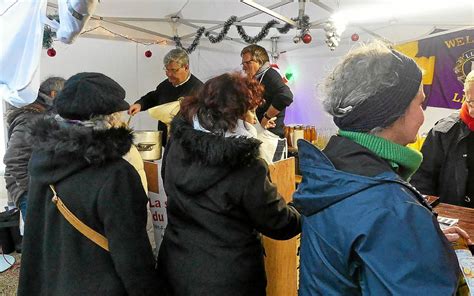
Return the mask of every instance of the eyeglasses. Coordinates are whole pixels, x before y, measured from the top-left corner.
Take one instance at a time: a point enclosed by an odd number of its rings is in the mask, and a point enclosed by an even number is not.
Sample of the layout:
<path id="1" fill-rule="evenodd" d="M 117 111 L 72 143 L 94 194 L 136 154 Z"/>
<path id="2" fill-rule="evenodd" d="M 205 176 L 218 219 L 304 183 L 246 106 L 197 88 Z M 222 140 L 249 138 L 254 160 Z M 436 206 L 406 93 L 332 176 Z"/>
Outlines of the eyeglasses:
<path id="1" fill-rule="evenodd" d="M 163 67 L 163 69 L 165 72 L 172 73 L 177 73 L 182 67 L 174 69 L 169 69 L 165 67 Z"/>
<path id="2" fill-rule="evenodd" d="M 474 107 L 474 100 L 465 100 L 464 102 L 468 104 L 469 106 Z"/>
<path id="3" fill-rule="evenodd" d="M 245 65 L 243 64 L 248 65 L 252 62 L 256 62 L 253 60 L 250 60 L 246 61 L 242 61 L 241 65 Z"/>

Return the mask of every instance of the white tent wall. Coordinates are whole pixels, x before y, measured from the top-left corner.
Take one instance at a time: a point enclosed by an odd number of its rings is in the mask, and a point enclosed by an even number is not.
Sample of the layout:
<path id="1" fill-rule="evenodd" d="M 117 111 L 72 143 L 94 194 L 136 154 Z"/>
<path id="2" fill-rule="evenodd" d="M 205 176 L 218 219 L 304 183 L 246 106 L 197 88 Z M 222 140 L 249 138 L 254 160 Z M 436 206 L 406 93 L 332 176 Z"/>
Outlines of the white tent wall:
<path id="1" fill-rule="evenodd" d="M 148 46 L 127 41 L 106 40 L 93 38 L 79 38 L 73 45 L 55 44 L 57 53 L 55 57 L 49 57 L 44 50 L 41 59 L 41 81 L 50 76 L 59 76 L 67 78 L 79 72 L 102 72 L 115 80 L 126 89 L 127 102 L 132 103 L 148 92 L 155 89 L 158 84 L 166 78 L 162 61 L 165 54 L 174 47 L 163 45 L 154 45 Z M 215 50 L 205 46 L 199 47 L 190 55 L 191 70 L 194 75 L 204 81 L 214 76 L 227 71 L 240 70 L 240 49 L 224 44 L 217 46 Z M 156 129 L 156 121 L 150 118 L 147 112 L 140 112 L 132 121 L 132 127 L 137 130 Z M 153 54 L 151 58 L 146 58 L 144 54 L 145 50 L 151 50 Z"/>
<path id="2" fill-rule="evenodd" d="M 166 78 L 163 69 L 162 59 L 167 52 L 174 47 L 167 45 L 154 45 L 148 46 L 132 42 L 91 38 L 78 38 L 74 44 L 70 45 L 55 43 L 56 57 L 49 57 L 44 50 L 41 59 L 41 79 L 43 80 L 50 76 L 61 76 L 67 78 L 76 73 L 86 71 L 104 73 L 119 82 L 126 90 L 128 103 L 132 103 L 148 92 L 155 89 L 158 84 Z M 336 130 L 332 120 L 324 111 L 321 105 L 319 87 L 330 70 L 337 62 L 354 44 L 340 45 L 334 52 L 302 47 L 279 55 L 278 64 L 283 75 L 289 67 L 295 75 L 288 85 L 294 94 L 294 103 L 288 108 L 285 123 L 290 124 L 299 124 L 312 125 L 325 130 Z M 233 42 L 224 42 L 217 44 L 203 43 L 190 56 L 190 61 L 192 73 L 203 81 L 225 72 L 240 70 L 240 50 L 246 45 Z M 426 118 L 420 133 L 425 133 L 441 118 L 451 113 L 451 109 L 430 108 L 425 112 Z M 156 129 L 156 121 L 150 118 L 147 112 L 141 112 L 132 121 L 132 127 L 137 130 Z M 144 54 L 145 50 L 151 50 L 153 54 L 151 58 L 146 58 Z M 261 44 L 269 50 L 271 46 L 269 42 Z"/>
<path id="3" fill-rule="evenodd" d="M 73 45 L 55 44 L 57 53 L 55 57 L 49 57 L 44 50 L 41 58 L 42 80 L 50 76 L 60 76 L 67 78 L 76 73 L 86 71 L 104 73 L 119 82 L 126 90 L 128 103 L 132 103 L 148 92 L 155 89 L 158 84 L 166 78 L 163 69 L 162 58 L 173 46 L 156 45 L 148 46 L 126 41 L 107 40 L 94 38 L 79 38 Z M 327 128 L 333 128 L 332 120 L 323 112 L 316 93 L 317 83 L 323 79 L 325 72 L 321 69 L 327 69 L 337 61 L 338 57 L 331 57 L 329 50 L 327 56 L 315 58 L 311 56 L 312 49 L 302 51 L 293 51 L 281 55 L 278 64 L 283 75 L 288 66 L 292 68 L 296 76 L 288 83 L 295 96 L 294 102 L 287 111 L 286 124 L 309 124 Z M 203 81 L 225 72 L 234 71 L 240 71 L 240 51 L 245 44 L 222 43 L 199 46 L 190 56 L 191 72 Z M 156 122 L 148 116 L 148 112 L 141 112 L 132 121 L 132 125 L 136 130 L 156 129 Z M 151 50 L 153 54 L 151 58 L 146 58 L 143 53 L 147 50 Z M 268 49 L 270 44 L 261 43 Z"/>
<path id="4" fill-rule="evenodd" d="M 285 124 L 296 124 L 313 125 L 326 132 L 334 132 L 338 129 L 333 122 L 332 117 L 327 114 L 324 110 L 321 101 L 322 99 L 321 88 L 325 78 L 341 58 L 345 54 L 353 47 L 359 45 L 347 44 L 339 47 L 333 52 L 322 53 L 312 48 L 290 51 L 281 55 L 280 60 L 280 68 L 284 69 L 290 66 L 293 70 L 295 78 L 289 84 L 294 94 L 295 98 L 294 102 L 287 110 Z M 423 135 L 429 132 L 436 122 L 454 112 L 456 110 L 443 108 L 428 107 L 424 112 L 425 118 L 424 123 L 420 129 L 419 134 Z"/>
<path id="5" fill-rule="evenodd" d="M 127 41 L 108 40 L 93 38 L 78 38 L 74 45 L 66 45 L 59 43 L 55 43 L 56 57 L 49 57 L 44 49 L 41 59 L 41 81 L 50 76 L 60 76 L 66 78 L 83 71 L 104 73 L 119 82 L 126 90 L 128 103 L 132 103 L 148 92 L 155 89 L 158 84 L 166 78 L 163 69 L 163 57 L 174 46 L 158 45 L 148 46 Z M 317 95 L 317 85 L 323 78 L 327 71 L 339 58 L 336 54 L 329 51 L 326 56 L 318 57 L 311 56 L 314 49 L 291 51 L 281 55 L 278 64 L 283 75 L 288 66 L 293 69 L 294 77 L 288 84 L 294 94 L 294 102 L 287 111 L 286 124 L 309 124 L 325 128 L 334 128 L 332 121 L 323 111 Z M 241 70 L 240 63 L 240 50 L 246 45 L 221 42 L 223 43 L 200 46 L 190 55 L 191 72 L 203 81 L 225 72 Z M 150 118 L 147 112 L 140 112 L 132 121 L 132 126 L 137 130 L 156 129 L 156 121 Z M 146 58 L 143 53 L 147 50 L 151 50 L 153 54 L 151 58 Z M 269 50 L 270 44 L 261 43 Z"/>
<path id="6" fill-rule="evenodd" d="M 288 108 L 285 122 L 288 124 L 298 124 L 313 125 L 320 129 L 336 129 L 330 116 L 324 112 L 321 102 L 320 87 L 325 77 L 332 67 L 336 64 L 340 57 L 340 53 L 330 52 L 328 48 L 328 53 L 322 56 L 314 55 L 314 49 L 304 49 L 287 52 L 281 55 L 282 68 L 291 67 L 295 77 L 288 83 L 294 94 L 294 103 Z"/>

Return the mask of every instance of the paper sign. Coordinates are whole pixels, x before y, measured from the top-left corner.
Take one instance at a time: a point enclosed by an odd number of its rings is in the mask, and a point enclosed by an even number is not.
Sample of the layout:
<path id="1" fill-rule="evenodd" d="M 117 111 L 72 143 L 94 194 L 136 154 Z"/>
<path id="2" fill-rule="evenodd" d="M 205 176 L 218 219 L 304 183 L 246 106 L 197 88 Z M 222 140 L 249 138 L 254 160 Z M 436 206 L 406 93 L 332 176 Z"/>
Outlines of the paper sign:
<path id="1" fill-rule="evenodd" d="M 159 250 L 162 240 L 163 240 L 164 232 L 168 222 L 166 210 L 167 202 L 167 197 L 165 193 L 162 179 L 160 174 L 157 174 L 158 189 L 158 193 L 153 192 L 149 191 L 150 209 L 154 230 L 154 234 L 156 246 L 156 250 Z M 157 161 L 158 168 L 161 168 L 161 159 Z"/>

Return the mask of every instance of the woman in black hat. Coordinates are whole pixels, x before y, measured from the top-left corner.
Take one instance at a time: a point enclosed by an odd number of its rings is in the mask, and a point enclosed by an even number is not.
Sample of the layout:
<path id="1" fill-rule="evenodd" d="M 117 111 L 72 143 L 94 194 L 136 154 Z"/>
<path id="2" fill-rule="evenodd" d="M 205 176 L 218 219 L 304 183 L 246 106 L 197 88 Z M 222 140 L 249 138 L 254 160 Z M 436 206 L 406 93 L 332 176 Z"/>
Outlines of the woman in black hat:
<path id="1" fill-rule="evenodd" d="M 109 77 L 98 73 L 79 73 L 69 79 L 54 102 L 58 113 L 57 117 L 39 120 L 32 131 L 34 151 L 30 163 L 30 178 L 28 215 L 25 230 L 19 288 L 19 295 L 160 295 L 159 287 L 153 286 L 156 279 L 152 251 L 145 231 L 147 198 L 137 172 L 122 156 L 128 152 L 132 144 L 131 131 L 124 127 L 114 125 L 118 112 L 127 110 L 129 106 L 124 100 L 125 90 Z"/>
<path id="2" fill-rule="evenodd" d="M 458 280 L 461 275 L 455 253 L 439 226 L 435 215 L 424 199 L 407 181 L 421 163 L 422 154 L 405 146 L 414 141 L 424 119 L 423 108 L 422 72 L 412 59 L 380 43 L 373 43 L 354 50 L 347 54 L 325 80 L 324 107 L 339 128 L 338 135 L 331 138 L 327 146 L 322 152 L 307 142 L 299 141 L 298 148 L 303 179 L 294 196 L 295 204 L 304 217 L 302 234 L 300 260 L 300 295 L 452 295 L 456 293 Z"/>

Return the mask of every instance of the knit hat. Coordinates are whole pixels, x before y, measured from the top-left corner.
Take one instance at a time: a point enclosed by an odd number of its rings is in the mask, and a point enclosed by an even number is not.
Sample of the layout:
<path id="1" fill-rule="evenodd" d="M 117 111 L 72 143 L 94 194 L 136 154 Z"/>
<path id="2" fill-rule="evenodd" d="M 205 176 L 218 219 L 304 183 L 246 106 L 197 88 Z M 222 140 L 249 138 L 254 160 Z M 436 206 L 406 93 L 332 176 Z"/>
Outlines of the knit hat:
<path id="1" fill-rule="evenodd" d="M 65 119 L 80 120 L 87 120 L 96 115 L 108 115 L 119 111 L 123 111 L 129 109 L 129 104 L 124 100 L 125 96 L 125 90 L 119 84 L 109 77 L 100 73 L 83 72 L 75 75 L 67 80 L 62 91 L 57 96 L 54 102 L 58 114 Z"/>
<path id="2" fill-rule="evenodd" d="M 342 130 L 360 132 L 368 132 L 377 127 L 388 127 L 404 114 L 411 102 L 415 97 L 419 89 L 422 77 L 421 71 L 414 60 L 395 50 L 392 50 L 392 63 L 390 71 L 395 73 L 399 80 L 397 84 L 383 89 L 367 99 L 359 105 L 355 106 L 343 116 L 333 118 L 335 124 Z"/>

